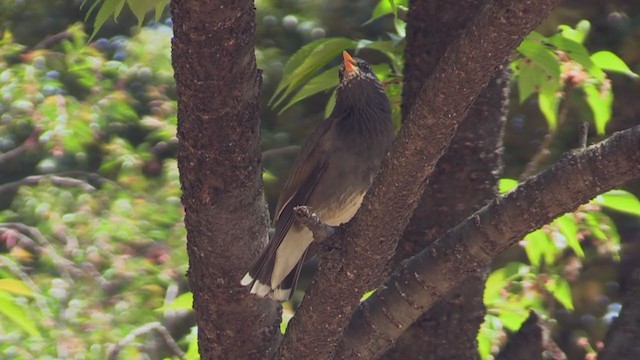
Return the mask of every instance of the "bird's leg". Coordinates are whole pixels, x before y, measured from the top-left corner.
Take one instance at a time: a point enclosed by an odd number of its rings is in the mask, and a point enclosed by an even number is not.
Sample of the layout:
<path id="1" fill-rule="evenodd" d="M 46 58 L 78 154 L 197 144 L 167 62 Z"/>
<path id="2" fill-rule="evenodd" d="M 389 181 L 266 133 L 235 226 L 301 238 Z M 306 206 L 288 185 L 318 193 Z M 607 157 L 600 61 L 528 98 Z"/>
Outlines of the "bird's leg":
<path id="1" fill-rule="evenodd" d="M 312 209 L 306 206 L 296 206 L 293 210 L 296 216 L 297 220 L 301 222 L 305 226 L 312 232 L 315 243 L 323 243 L 335 233 L 335 228 L 322 222 L 318 215 L 313 212 Z"/>

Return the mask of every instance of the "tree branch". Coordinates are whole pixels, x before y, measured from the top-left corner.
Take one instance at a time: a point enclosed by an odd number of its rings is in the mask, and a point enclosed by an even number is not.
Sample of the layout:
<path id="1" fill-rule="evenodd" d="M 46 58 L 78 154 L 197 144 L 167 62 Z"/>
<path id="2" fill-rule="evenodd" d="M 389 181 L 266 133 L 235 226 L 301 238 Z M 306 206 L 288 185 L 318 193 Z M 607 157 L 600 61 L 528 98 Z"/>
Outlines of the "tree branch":
<path id="1" fill-rule="evenodd" d="M 130 344 L 138 337 L 152 332 L 156 332 L 164 342 L 167 347 L 172 353 L 174 355 L 180 359 L 184 359 L 185 355 L 173 338 L 171 336 L 168 330 L 159 322 L 151 322 L 137 328 L 132 331 L 124 338 L 117 343 L 114 347 L 110 349 L 108 356 L 108 360 L 115 360 L 119 358 L 119 354 L 122 349 Z"/>
<path id="2" fill-rule="evenodd" d="M 424 187 L 425 180 L 451 140 L 457 126 L 465 116 L 471 104 L 499 67 L 528 33 L 546 17 L 559 0 L 497 0 L 485 7 L 467 29 L 461 38 L 452 45 L 443 57 L 433 76 L 427 81 L 383 164 L 359 211 L 341 234 L 342 252 L 339 259 L 321 262 L 313 282 L 289 327 L 282 344 L 280 356 L 285 359 L 316 358 L 329 358 L 337 343 L 352 311 L 356 308 L 363 293 L 379 284 L 386 274 L 386 264 L 392 256 L 397 242 L 413 211 Z"/>
<path id="3" fill-rule="evenodd" d="M 337 353 L 339 357 L 373 359 L 390 346 L 403 331 L 445 293 L 491 262 L 494 257 L 523 237 L 527 233 L 542 226 L 561 214 L 571 211 L 601 193 L 640 177 L 640 126 L 615 134 L 607 140 L 581 151 L 568 153 L 563 159 L 549 169 L 518 186 L 515 190 L 497 198 L 448 232 L 431 246 L 408 261 L 381 286 L 378 291 L 365 301 L 354 314 Z"/>

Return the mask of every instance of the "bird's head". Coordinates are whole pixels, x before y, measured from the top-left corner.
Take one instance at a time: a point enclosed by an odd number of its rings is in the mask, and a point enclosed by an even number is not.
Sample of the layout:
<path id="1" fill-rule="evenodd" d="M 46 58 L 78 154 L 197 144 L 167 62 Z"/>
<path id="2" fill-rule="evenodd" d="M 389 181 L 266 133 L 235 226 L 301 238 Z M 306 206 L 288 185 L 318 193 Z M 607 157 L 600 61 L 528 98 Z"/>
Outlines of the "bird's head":
<path id="1" fill-rule="evenodd" d="M 361 59 L 352 57 L 348 52 L 343 51 L 343 61 L 339 70 L 339 75 L 340 81 L 337 91 L 337 102 L 345 101 L 353 105 L 357 105 L 362 102 L 379 101 L 388 102 L 382 85 L 380 81 L 373 72 L 367 62 Z"/>

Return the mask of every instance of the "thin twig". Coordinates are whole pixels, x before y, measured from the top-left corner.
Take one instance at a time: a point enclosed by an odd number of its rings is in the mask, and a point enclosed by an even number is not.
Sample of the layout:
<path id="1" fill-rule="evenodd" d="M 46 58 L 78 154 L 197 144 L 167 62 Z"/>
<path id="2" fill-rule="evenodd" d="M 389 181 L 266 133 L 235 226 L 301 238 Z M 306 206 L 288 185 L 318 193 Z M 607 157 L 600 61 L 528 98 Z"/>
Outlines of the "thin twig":
<path id="1" fill-rule="evenodd" d="M 335 228 L 331 226 L 324 223 L 316 214 L 312 212 L 310 208 L 306 206 L 296 206 L 293 210 L 298 220 L 308 228 L 312 232 L 315 243 L 320 243 L 324 241 L 335 233 Z"/>
<path id="2" fill-rule="evenodd" d="M 12 160 L 20 156 L 29 150 L 40 146 L 37 140 L 41 132 L 41 130 L 36 127 L 24 142 L 20 145 L 15 148 L 1 154 L 0 155 L 0 165 Z"/>
<path id="3" fill-rule="evenodd" d="M 0 233 L 9 230 L 17 231 L 20 238 L 29 241 L 31 241 L 37 244 L 43 249 L 40 250 L 50 255 L 54 263 L 66 280 L 73 284 L 71 274 L 78 276 L 82 275 L 84 272 L 80 269 L 77 268 L 73 262 L 58 254 L 49 241 L 39 230 L 21 223 L 0 223 Z"/>
<path id="4" fill-rule="evenodd" d="M 578 131 L 579 131 L 578 136 L 578 149 L 582 149 L 586 148 L 587 144 L 589 126 L 588 122 L 581 122 Z"/>
<path id="5" fill-rule="evenodd" d="M 124 338 L 117 343 L 114 347 L 110 349 L 108 357 L 109 360 L 114 360 L 118 359 L 119 354 L 122 349 L 134 341 L 136 337 L 147 334 L 151 332 L 155 332 L 160 335 L 171 352 L 180 359 L 185 359 L 185 354 L 179 347 L 166 328 L 159 322 L 151 322 L 137 328 L 132 331 Z"/>
<path id="6" fill-rule="evenodd" d="M 67 39 L 71 39 L 72 37 L 72 33 L 66 30 L 59 33 L 48 36 L 33 47 L 34 50 L 47 48 L 56 43 Z"/>
<path id="7" fill-rule="evenodd" d="M 23 185 L 36 185 L 43 180 L 48 180 L 53 184 L 59 186 L 79 187 L 86 192 L 92 192 L 96 190 L 96 188 L 82 180 L 68 177 L 63 177 L 52 175 L 33 175 L 16 181 L 4 184 L 0 186 L 0 193 L 16 191 Z"/>

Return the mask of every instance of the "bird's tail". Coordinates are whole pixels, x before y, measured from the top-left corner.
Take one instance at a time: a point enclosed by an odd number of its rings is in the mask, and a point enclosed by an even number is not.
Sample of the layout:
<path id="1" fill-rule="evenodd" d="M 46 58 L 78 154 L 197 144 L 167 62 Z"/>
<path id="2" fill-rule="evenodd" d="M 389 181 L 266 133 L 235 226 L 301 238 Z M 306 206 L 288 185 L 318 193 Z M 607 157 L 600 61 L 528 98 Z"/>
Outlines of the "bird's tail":
<path id="1" fill-rule="evenodd" d="M 278 301 L 286 301 L 291 297 L 296 287 L 300 274 L 303 265 L 307 254 L 307 249 L 304 254 L 290 272 L 285 277 L 280 284 L 272 284 L 271 280 L 276 258 L 276 249 L 271 249 L 268 246 L 254 262 L 241 280 L 241 285 L 246 286 L 251 286 L 250 293 L 263 297 L 268 296 Z"/>

